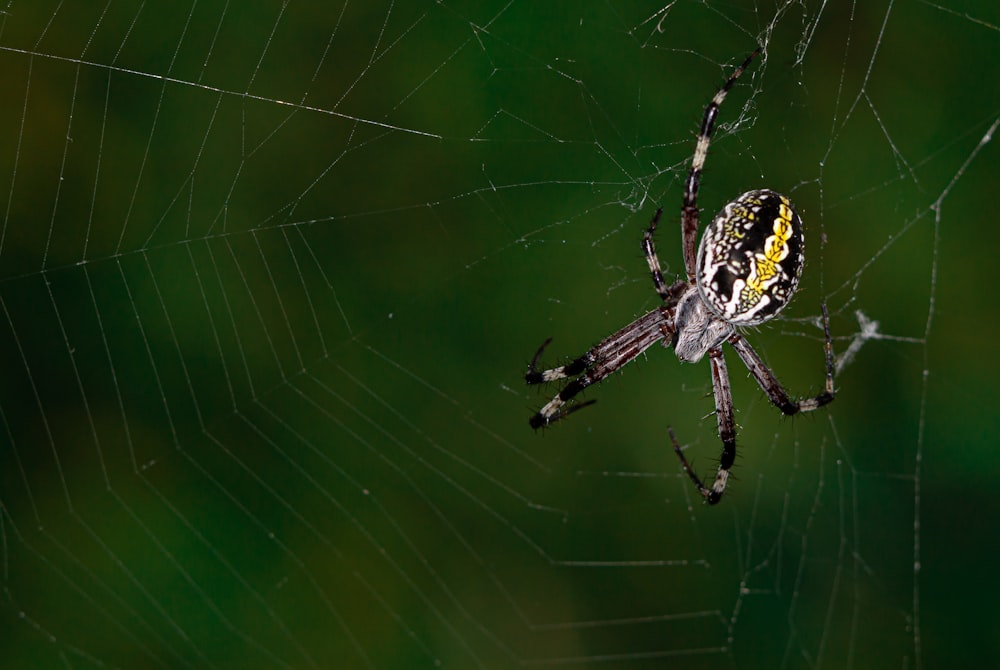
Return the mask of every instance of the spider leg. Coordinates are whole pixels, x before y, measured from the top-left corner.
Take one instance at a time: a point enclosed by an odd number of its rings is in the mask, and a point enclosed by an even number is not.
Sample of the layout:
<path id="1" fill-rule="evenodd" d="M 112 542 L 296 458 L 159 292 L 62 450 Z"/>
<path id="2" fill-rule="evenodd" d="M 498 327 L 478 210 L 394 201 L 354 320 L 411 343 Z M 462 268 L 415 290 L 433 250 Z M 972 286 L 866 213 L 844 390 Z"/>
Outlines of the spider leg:
<path id="1" fill-rule="evenodd" d="M 653 279 L 654 287 L 656 291 L 664 302 L 669 302 L 672 296 L 669 288 L 663 276 L 659 259 L 655 247 L 653 236 L 662 213 L 662 208 L 658 208 L 655 214 L 652 218 L 644 234 L 642 242 L 642 248 Z"/>
<path id="2" fill-rule="evenodd" d="M 714 505 L 719 502 L 725 491 L 731 468 L 734 463 L 736 452 L 734 411 L 729 376 L 721 348 L 716 347 L 708 351 L 708 355 L 711 363 L 713 386 L 718 424 L 718 433 L 723 447 L 715 479 L 710 489 L 706 487 L 690 465 L 684 455 L 672 429 L 668 428 L 674 450 L 678 457 L 684 470 L 708 504 Z"/>
<path id="3" fill-rule="evenodd" d="M 525 383 L 532 385 L 574 377 L 545 405 L 528 422 L 535 429 L 545 426 L 595 402 L 589 401 L 566 407 L 569 402 L 589 385 L 599 382 L 631 361 L 655 343 L 673 335 L 671 308 L 658 307 L 605 339 L 581 356 L 566 365 L 545 370 L 538 370 L 538 361 L 551 338 L 541 346 L 531 362 L 525 377 Z"/>
<path id="4" fill-rule="evenodd" d="M 750 344 L 738 334 L 731 336 L 729 341 L 771 402 L 785 414 L 789 415 L 816 410 L 831 402 L 835 398 L 834 379 L 834 360 L 831 334 L 827 309 L 824 303 L 822 309 L 825 339 L 824 349 L 826 373 L 824 390 L 814 397 L 792 400 L 773 374 Z"/>
<path id="5" fill-rule="evenodd" d="M 671 308 L 676 306 L 689 284 L 681 279 L 668 286 L 663 276 L 654 241 L 654 235 L 662 213 L 662 208 L 659 208 L 651 220 L 643 236 L 642 243 L 642 249 L 652 276 L 655 290 L 667 306 Z"/>
<path id="6" fill-rule="evenodd" d="M 690 170 L 685 185 L 682 212 L 682 243 L 685 268 L 689 282 L 695 282 L 697 245 L 697 236 L 699 225 L 699 211 L 697 207 L 697 196 L 700 184 L 700 176 L 706 160 L 709 146 L 719 109 L 729 91 L 751 62 L 761 52 L 761 47 L 757 47 L 734 72 L 718 91 L 705 109 Z"/>
<path id="7" fill-rule="evenodd" d="M 529 365 L 529 369 L 525 376 L 526 383 L 530 385 L 549 382 L 578 375 L 592 365 L 594 361 L 592 354 L 595 348 L 566 365 L 541 371 L 537 369 L 538 363 L 544 351 L 553 340 L 550 336 L 538 349 Z"/>

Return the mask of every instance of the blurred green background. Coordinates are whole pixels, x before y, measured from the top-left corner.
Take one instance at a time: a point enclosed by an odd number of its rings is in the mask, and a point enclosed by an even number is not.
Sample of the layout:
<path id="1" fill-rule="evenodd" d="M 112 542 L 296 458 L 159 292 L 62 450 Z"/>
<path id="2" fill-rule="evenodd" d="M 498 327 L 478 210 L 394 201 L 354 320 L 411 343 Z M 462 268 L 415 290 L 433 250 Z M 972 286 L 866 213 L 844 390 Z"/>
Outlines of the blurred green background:
<path id="1" fill-rule="evenodd" d="M 4 383 L 0 389 L 1 666 L 6 667 L 424 668 L 591 667 L 932 667 L 999 663 L 995 523 L 999 515 L 996 394 L 998 298 L 990 283 L 1000 236 L 992 220 L 1000 162 L 991 134 L 1000 118 L 1000 12 L 995 3 L 789 3 L 617 2 L 101 3 L 9 0 L 0 15 L 0 299 Z M 535 435 L 526 420 L 556 389 L 525 389 L 522 374 L 537 345 L 551 335 L 550 364 L 575 355 L 657 304 L 639 247 L 642 230 L 659 205 L 666 210 L 656 243 L 670 278 L 681 268 L 678 222 L 682 186 L 704 104 L 759 40 L 766 47 L 723 106 L 700 197 L 705 219 L 744 190 L 766 186 L 789 194 L 805 220 L 808 258 L 801 291 L 782 319 L 747 335 L 792 392 L 814 393 L 823 383 L 819 303 L 828 303 L 841 366 L 836 403 L 816 415 L 784 419 L 729 354 L 741 448 L 728 495 L 718 508 L 703 507 L 670 451 L 666 428 L 672 425 L 700 472 L 711 472 L 718 453 L 707 363 L 685 367 L 660 347 L 585 395 L 599 404 Z"/>

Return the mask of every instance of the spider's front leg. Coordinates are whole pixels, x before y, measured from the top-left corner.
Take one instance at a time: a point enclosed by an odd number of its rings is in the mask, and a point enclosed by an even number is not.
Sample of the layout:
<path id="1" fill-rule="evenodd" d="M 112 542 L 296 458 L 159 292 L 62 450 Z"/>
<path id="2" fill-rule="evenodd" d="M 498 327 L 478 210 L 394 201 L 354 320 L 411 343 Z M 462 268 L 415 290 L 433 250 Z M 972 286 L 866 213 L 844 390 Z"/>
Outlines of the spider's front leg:
<path id="1" fill-rule="evenodd" d="M 723 446 L 716 476 L 711 488 L 705 486 L 689 464 L 672 429 L 668 428 L 669 435 L 675 452 L 680 460 L 682 467 L 707 503 L 713 505 L 719 502 L 726 489 L 731 467 L 734 463 L 736 454 L 734 409 L 728 372 L 721 348 L 716 347 L 709 350 L 708 354 L 712 369 L 713 388 L 718 422 L 718 433 Z"/>
<path id="2" fill-rule="evenodd" d="M 834 379 L 834 358 L 827 306 L 824 303 L 821 307 L 824 329 L 825 383 L 823 391 L 812 397 L 793 400 L 781 385 L 775 376 L 748 342 L 737 333 L 728 339 L 750 372 L 767 395 L 771 403 L 787 415 L 793 415 L 802 412 L 814 411 L 833 401 L 835 396 Z"/>
<path id="3" fill-rule="evenodd" d="M 599 345 L 566 365 L 544 370 L 538 370 L 538 362 L 545 349 L 553 341 L 550 336 L 539 348 L 533 358 L 525 375 L 525 382 L 530 385 L 550 382 L 577 376 L 593 366 Z M 566 384 L 560 392 L 534 415 L 529 420 L 531 427 L 537 429 L 566 416 L 575 411 L 597 402 L 592 400 L 577 404 L 568 409 L 563 409 L 564 405 L 591 383 L 583 376 Z"/>
<path id="4" fill-rule="evenodd" d="M 673 309 L 665 306 L 656 308 L 605 339 L 581 356 L 563 366 L 542 370 L 538 370 L 538 362 L 551 338 L 545 341 L 532 359 L 525 377 L 525 382 L 531 385 L 572 378 L 552 399 L 530 418 L 529 422 L 532 427 L 537 429 L 565 417 L 571 413 L 596 402 L 592 400 L 566 407 L 568 403 L 587 387 L 602 380 L 628 363 L 658 341 L 671 337 L 673 333 Z"/>

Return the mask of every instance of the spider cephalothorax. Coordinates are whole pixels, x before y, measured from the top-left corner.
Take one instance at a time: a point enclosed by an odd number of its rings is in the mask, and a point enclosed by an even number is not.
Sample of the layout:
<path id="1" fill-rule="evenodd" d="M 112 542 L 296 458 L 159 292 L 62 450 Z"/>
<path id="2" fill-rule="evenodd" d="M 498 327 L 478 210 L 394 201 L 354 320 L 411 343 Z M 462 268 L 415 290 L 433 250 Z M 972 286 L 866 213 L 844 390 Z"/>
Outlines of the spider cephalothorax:
<path id="1" fill-rule="evenodd" d="M 750 190 L 726 205 L 707 227 L 697 251 L 695 246 L 699 224 L 697 191 L 719 107 L 738 78 L 759 52 L 758 48 L 737 68 L 706 107 L 684 193 L 681 221 L 686 278 L 667 286 L 652 239 L 663 210 L 657 210 L 644 236 L 642 245 L 656 290 L 664 303 L 609 337 L 569 364 L 543 371 L 536 368 L 549 339 L 537 350 L 525 378 L 529 385 L 574 377 L 531 418 L 531 427 L 543 427 L 595 401 L 568 405 L 583 389 L 615 372 L 658 341 L 672 348 L 680 361 L 695 363 L 707 355 L 710 359 L 719 435 L 724 446 L 713 486 L 705 487 L 687 461 L 672 431 L 667 429 L 683 468 L 708 503 L 716 504 L 724 493 L 735 454 L 735 424 L 729 378 L 721 346 L 728 341 L 774 405 L 787 415 L 820 408 L 834 399 L 832 344 L 826 307 L 822 306 L 825 341 L 826 378 L 824 391 L 812 398 L 793 400 L 737 328 L 757 325 L 774 317 L 787 305 L 796 290 L 804 262 L 804 237 L 800 218 L 788 198 L 768 189 Z"/>

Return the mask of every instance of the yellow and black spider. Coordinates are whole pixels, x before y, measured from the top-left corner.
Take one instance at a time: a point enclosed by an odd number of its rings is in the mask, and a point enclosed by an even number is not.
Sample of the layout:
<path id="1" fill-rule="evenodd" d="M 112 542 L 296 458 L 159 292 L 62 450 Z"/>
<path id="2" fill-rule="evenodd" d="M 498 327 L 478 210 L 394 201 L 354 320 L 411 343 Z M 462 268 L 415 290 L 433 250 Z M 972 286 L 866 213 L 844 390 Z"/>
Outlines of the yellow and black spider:
<path id="1" fill-rule="evenodd" d="M 540 371 L 536 366 L 551 338 L 542 344 L 531 362 L 524 380 L 531 385 L 574 377 L 529 420 L 532 427 L 541 428 L 595 401 L 566 405 L 584 389 L 615 372 L 659 340 L 666 347 L 672 346 L 679 360 L 694 363 L 708 355 L 711 367 L 719 435 L 723 448 L 714 482 L 707 488 L 691 468 L 672 430 L 668 429 L 675 450 L 685 471 L 709 505 L 719 502 L 724 492 L 736 452 L 733 400 L 722 345 L 728 341 L 774 405 L 787 415 L 816 410 L 834 400 L 833 354 L 827 309 L 822 305 L 825 340 L 826 377 L 824 391 L 811 398 L 793 400 L 738 329 L 760 324 L 776 316 L 789 302 L 797 287 L 804 263 L 804 238 L 800 219 L 788 197 L 767 189 L 750 190 L 724 206 L 707 228 L 696 251 L 699 216 L 696 197 L 718 111 L 731 87 L 760 52 L 759 47 L 735 70 L 706 107 L 685 187 L 681 214 L 682 242 L 686 278 L 667 286 L 652 239 L 663 209 L 657 210 L 643 237 L 642 246 L 657 292 L 664 303 L 607 338 L 567 365 Z"/>

